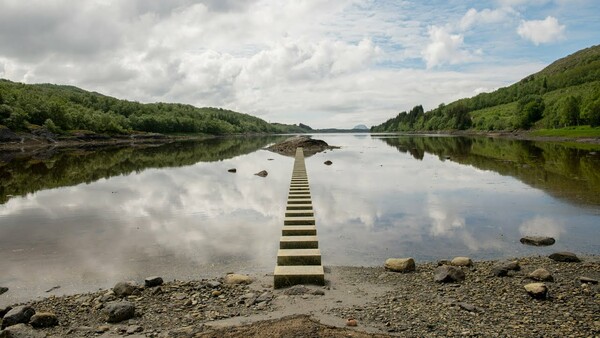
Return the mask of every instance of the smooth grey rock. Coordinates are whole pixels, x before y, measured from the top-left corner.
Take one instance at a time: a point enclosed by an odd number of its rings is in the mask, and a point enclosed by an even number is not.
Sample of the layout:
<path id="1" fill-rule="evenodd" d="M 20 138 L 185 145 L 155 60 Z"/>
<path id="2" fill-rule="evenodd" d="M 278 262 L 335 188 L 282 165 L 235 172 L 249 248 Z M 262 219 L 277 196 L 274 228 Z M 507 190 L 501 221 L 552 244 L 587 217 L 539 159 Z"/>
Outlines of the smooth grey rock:
<path id="1" fill-rule="evenodd" d="M 546 299 L 548 290 L 547 286 L 543 283 L 529 283 L 531 284 L 526 284 L 524 287 L 527 292 L 532 298 L 539 299 Z"/>
<path id="2" fill-rule="evenodd" d="M 113 287 L 112 291 L 114 292 L 115 296 L 121 298 L 126 297 L 133 294 L 136 290 L 136 288 L 132 283 L 128 282 L 119 282 Z"/>
<path id="3" fill-rule="evenodd" d="M 554 244 L 555 243 L 555 239 L 551 237 L 535 236 L 526 236 L 522 238 L 521 237 L 520 242 L 523 244 L 537 246 L 549 246 Z"/>
<path id="4" fill-rule="evenodd" d="M 29 322 L 29 324 L 35 328 L 39 328 L 50 327 L 58 325 L 59 322 L 57 317 L 54 313 L 46 312 L 41 312 L 34 314 L 31 318 Z"/>
<path id="5" fill-rule="evenodd" d="M 561 262 L 578 262 L 582 261 L 573 253 L 569 252 L 557 252 L 550 255 L 549 258 L 556 261 Z"/>
<path id="6" fill-rule="evenodd" d="M 163 280 L 161 277 L 155 276 L 151 276 L 153 277 L 147 277 L 145 280 L 145 287 L 149 287 L 147 288 L 159 286 L 163 284 Z"/>
<path id="7" fill-rule="evenodd" d="M 0 295 L 1 295 L 7 292 L 9 289 L 8 287 L 0 287 Z"/>
<path id="8" fill-rule="evenodd" d="M 47 337 L 47 334 L 43 332 L 37 331 L 31 327 L 22 323 L 20 323 L 8 327 L 4 330 L 0 332 L 0 338 L 43 338 Z"/>
<path id="9" fill-rule="evenodd" d="M 268 174 L 269 173 L 265 170 L 263 170 L 255 174 L 256 175 L 260 177 L 266 177 Z"/>
<path id="10" fill-rule="evenodd" d="M 472 260 L 468 257 L 456 257 L 451 260 L 450 264 L 456 266 L 472 266 L 473 264 Z"/>
<path id="11" fill-rule="evenodd" d="M 592 284 L 598 284 L 598 280 L 583 276 L 578 278 L 581 283 Z"/>
<path id="12" fill-rule="evenodd" d="M 115 323 L 123 321 L 129 319 L 133 317 L 135 313 L 135 308 L 133 304 L 127 301 L 122 301 L 118 302 L 114 302 L 108 303 L 105 307 L 104 312 L 107 317 L 107 322 L 111 323 Z"/>
<path id="13" fill-rule="evenodd" d="M 518 262 L 519 261 L 507 261 L 505 262 L 501 262 L 496 265 L 492 267 L 492 272 L 495 276 L 500 277 L 507 276 L 510 270 L 511 271 L 518 271 L 520 270 L 520 266 Z"/>
<path id="14" fill-rule="evenodd" d="M 408 272 L 415 271 L 416 268 L 414 259 L 409 257 L 410 258 L 388 258 L 385 262 L 384 266 L 386 270 L 397 272 Z"/>
<path id="15" fill-rule="evenodd" d="M 446 265 L 442 265 L 435 269 L 434 274 L 434 281 L 440 283 L 459 282 L 464 281 L 465 277 L 464 272 L 460 268 Z"/>
<path id="16" fill-rule="evenodd" d="M 549 271 L 543 268 L 538 268 L 529 274 L 528 277 L 531 279 L 539 281 L 554 281 L 553 277 Z"/>
<path id="17" fill-rule="evenodd" d="M 18 306 L 14 308 L 7 312 L 3 318 L 2 323 L 2 329 L 14 325 L 21 323 L 27 324 L 31 318 L 35 314 L 35 310 L 30 306 L 26 305 L 21 305 L 23 306 Z"/>

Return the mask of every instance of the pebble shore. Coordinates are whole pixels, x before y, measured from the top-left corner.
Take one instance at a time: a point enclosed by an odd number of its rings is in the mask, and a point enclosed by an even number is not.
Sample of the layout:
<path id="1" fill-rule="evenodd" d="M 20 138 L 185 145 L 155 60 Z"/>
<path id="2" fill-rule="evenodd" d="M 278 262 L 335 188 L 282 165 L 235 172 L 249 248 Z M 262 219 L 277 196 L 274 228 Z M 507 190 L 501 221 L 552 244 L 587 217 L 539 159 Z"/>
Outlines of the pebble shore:
<path id="1" fill-rule="evenodd" d="M 163 282 L 156 277 L 139 283 L 116 283 L 115 288 L 91 293 L 46 298 L 38 301 L 12 305 L 13 312 L 21 305 L 36 310 L 36 323 L 10 325 L 0 332 L 0 337 L 217 337 L 278 337 L 282 336 L 299 337 L 384 337 L 388 336 L 419 337 L 599 337 L 600 331 L 600 256 L 583 257 L 581 262 L 558 262 L 546 257 L 528 257 L 515 259 L 519 269 L 500 270 L 508 263 L 495 261 L 474 261 L 458 267 L 464 274 L 464 280 L 456 282 L 435 282 L 434 277 L 439 266 L 452 261 L 417 263 L 415 269 L 404 273 L 394 272 L 381 267 L 327 267 L 328 286 L 303 286 L 274 290 L 271 276 L 224 276 L 204 280 Z M 543 297 L 535 297 L 524 288 L 530 283 L 543 283 L 547 289 Z M 553 277 L 542 282 L 531 279 L 530 274 L 542 267 Z M 125 307 L 116 321 L 109 318 L 109 310 L 114 311 L 121 306 Z M 4 308 L 0 312 L 6 322 L 10 309 Z M 126 306 L 135 308 L 129 317 Z"/>

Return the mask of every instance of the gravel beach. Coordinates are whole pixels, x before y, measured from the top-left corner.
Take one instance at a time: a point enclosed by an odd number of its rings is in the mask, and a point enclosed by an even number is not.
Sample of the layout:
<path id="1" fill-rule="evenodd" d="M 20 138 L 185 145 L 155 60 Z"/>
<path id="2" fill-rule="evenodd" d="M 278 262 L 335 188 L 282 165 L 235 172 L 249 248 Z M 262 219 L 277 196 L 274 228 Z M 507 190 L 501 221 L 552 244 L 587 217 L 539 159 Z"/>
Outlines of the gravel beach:
<path id="1" fill-rule="evenodd" d="M 0 337 L 287 337 L 501 337 L 600 337 L 600 256 L 586 256 L 579 262 L 558 262 L 547 257 L 516 258 L 510 262 L 478 261 L 455 268 L 464 273 L 464 280 L 456 282 L 435 282 L 433 276 L 440 273 L 439 266 L 450 262 L 417 263 L 415 271 L 404 273 L 393 272 L 380 267 L 326 267 L 327 286 L 302 286 L 273 290 L 273 276 L 217 276 L 212 279 L 185 281 L 162 281 L 158 279 L 117 284 L 115 288 L 91 293 L 47 298 L 0 309 L 5 329 L 0 332 Z M 16 311 L 31 308 L 36 314 L 24 324 L 11 325 Z M 542 294 L 535 294 L 526 290 L 525 285 L 543 282 Z M 529 275 L 542 267 L 549 276 L 536 271 L 536 281 Z"/>

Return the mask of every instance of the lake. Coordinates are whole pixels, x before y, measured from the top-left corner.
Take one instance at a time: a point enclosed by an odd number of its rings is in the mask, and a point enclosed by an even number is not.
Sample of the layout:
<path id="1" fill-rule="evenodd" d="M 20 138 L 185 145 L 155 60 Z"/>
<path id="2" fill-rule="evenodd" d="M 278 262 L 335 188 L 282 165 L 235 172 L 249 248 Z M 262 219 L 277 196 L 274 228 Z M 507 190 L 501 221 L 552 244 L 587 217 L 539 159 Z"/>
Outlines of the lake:
<path id="1" fill-rule="evenodd" d="M 286 138 L 283 136 L 229 138 L 180 142 L 157 146 L 68 149 L 48 149 L 31 154 L 16 152 L 0 152 L 0 284 L 11 290 L 0 297 L 0 306 L 33 297 L 93 290 L 110 287 L 120 280 L 142 280 L 146 276 L 159 275 L 166 279 L 198 279 L 232 272 L 260 274 L 273 272 L 294 159 L 264 150 L 265 146 Z M 326 134 L 313 136 L 341 148 L 305 158 L 324 265 L 380 266 L 389 257 L 414 257 L 417 261 L 430 261 L 464 255 L 477 259 L 498 259 L 566 250 L 582 255 L 600 253 L 600 146 L 465 137 L 350 134 Z M 544 248 L 521 245 L 518 239 L 524 235 L 544 235 L 556 237 L 556 245 Z M 263 169 L 270 173 L 264 178 L 253 175 Z M 229 168 L 236 168 L 238 173 L 228 173 Z M 323 165 L 326 160 L 334 162 L 331 166 Z"/>

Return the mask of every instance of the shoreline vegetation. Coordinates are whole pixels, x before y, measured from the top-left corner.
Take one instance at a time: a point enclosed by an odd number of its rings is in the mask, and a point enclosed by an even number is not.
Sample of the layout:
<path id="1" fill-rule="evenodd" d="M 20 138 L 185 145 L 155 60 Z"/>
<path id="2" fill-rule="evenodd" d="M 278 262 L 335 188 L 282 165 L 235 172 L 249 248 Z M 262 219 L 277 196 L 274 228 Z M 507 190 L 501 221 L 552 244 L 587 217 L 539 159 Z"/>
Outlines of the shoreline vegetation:
<path id="1" fill-rule="evenodd" d="M 361 337 L 426 336 L 430 337 L 499 336 L 536 337 L 550 334 L 557 337 L 586 337 L 600 334 L 600 286 L 600 256 L 579 256 L 561 255 L 520 257 L 507 260 L 473 261 L 466 257 L 458 257 L 454 259 L 393 266 L 402 259 L 388 260 L 385 267 L 326 267 L 326 283 L 324 287 L 306 285 L 273 290 L 273 275 L 247 275 L 227 274 L 206 279 L 164 281 L 159 277 L 149 277 L 142 281 L 118 281 L 113 288 L 90 293 L 51 296 L 0 308 L 4 330 L 0 336 L 5 337 L 257 337 Z M 19 310 L 24 317 L 14 316 Z"/>

